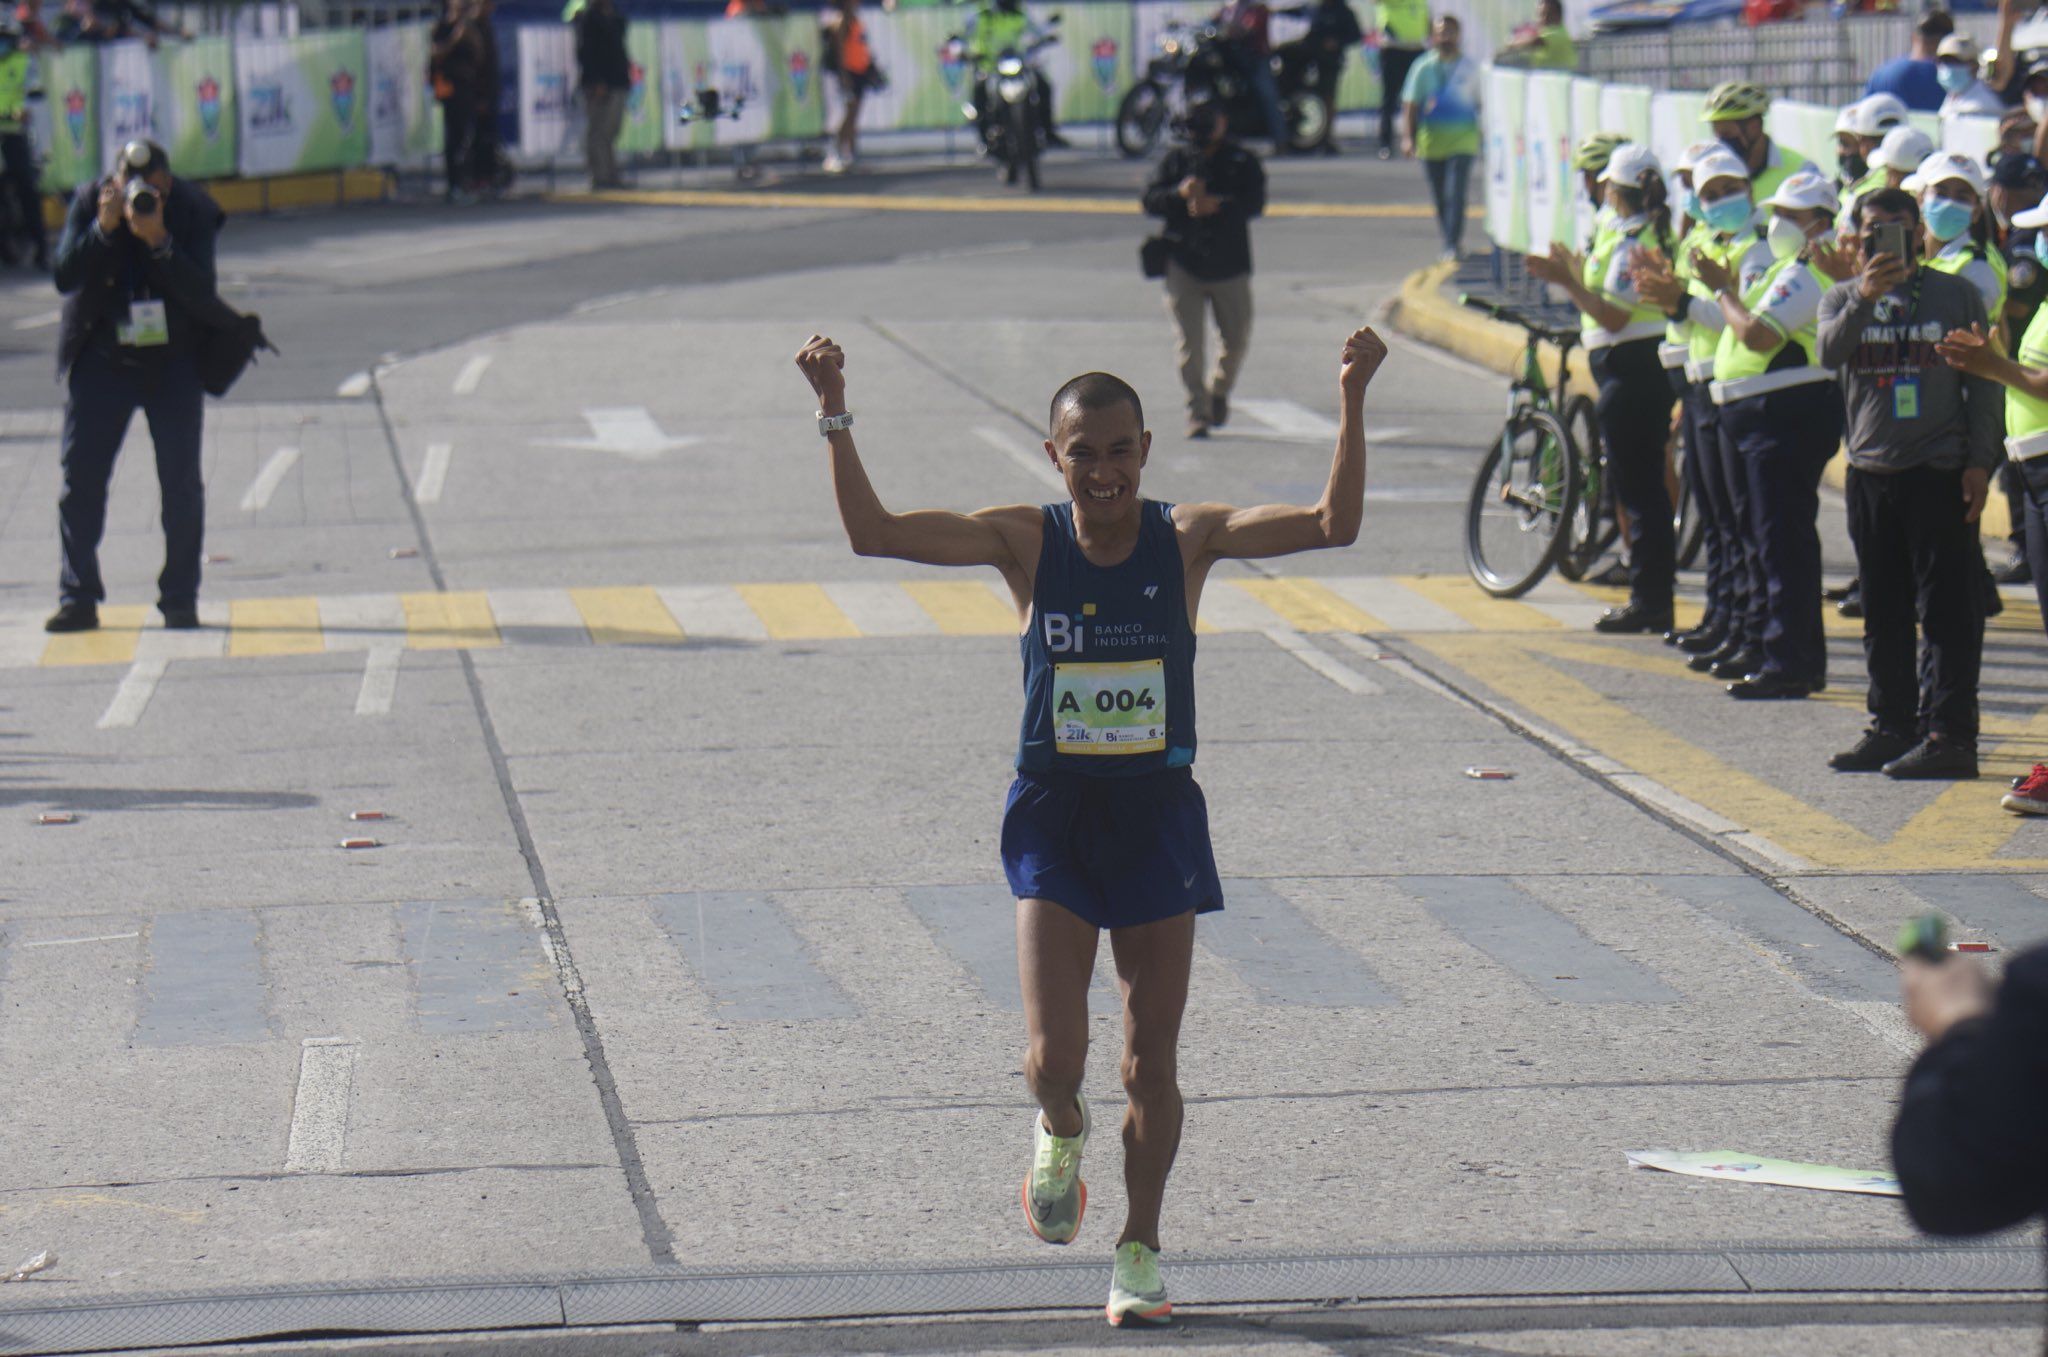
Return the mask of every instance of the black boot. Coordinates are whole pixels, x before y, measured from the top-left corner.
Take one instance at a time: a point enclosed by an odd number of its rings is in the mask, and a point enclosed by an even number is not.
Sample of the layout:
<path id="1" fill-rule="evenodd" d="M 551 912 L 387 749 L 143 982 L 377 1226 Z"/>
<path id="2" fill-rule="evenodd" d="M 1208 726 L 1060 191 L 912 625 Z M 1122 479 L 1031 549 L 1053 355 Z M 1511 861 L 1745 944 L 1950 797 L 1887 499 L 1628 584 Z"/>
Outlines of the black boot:
<path id="1" fill-rule="evenodd" d="M 99 626 L 96 605 L 90 602 L 68 602 L 61 605 L 57 612 L 50 616 L 43 625 L 47 633 L 68 633 L 95 629 Z"/>
<path id="2" fill-rule="evenodd" d="M 1646 605 L 1632 601 L 1621 608 L 1611 609 L 1595 622 L 1595 630 L 1608 634 L 1655 634 L 1664 632 L 1671 627 L 1672 613 L 1669 605 L 1657 611 Z"/>

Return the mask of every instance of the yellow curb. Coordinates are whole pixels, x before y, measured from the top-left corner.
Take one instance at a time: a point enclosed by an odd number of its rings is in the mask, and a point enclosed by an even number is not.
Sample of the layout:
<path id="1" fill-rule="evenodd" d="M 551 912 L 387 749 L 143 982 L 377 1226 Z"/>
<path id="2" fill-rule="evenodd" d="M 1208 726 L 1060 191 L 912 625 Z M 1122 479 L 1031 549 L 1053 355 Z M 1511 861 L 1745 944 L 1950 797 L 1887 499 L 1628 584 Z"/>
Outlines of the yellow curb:
<path id="1" fill-rule="evenodd" d="M 208 191 L 226 213 L 235 215 L 304 208 L 323 208 L 388 200 L 391 195 L 391 177 L 383 170 L 360 168 L 340 171 L 246 179 L 193 180 Z M 45 195 L 43 207 L 46 224 L 52 232 L 62 229 L 69 202 L 68 196 Z"/>
<path id="2" fill-rule="evenodd" d="M 1446 261 L 1409 275 L 1389 308 L 1389 320 L 1399 332 L 1510 377 L 1519 371 L 1526 339 L 1521 328 L 1488 318 L 1445 297 L 1441 289 L 1457 266 Z M 1982 537 L 2003 542 L 2010 534 L 2012 525 L 2005 497 L 1995 484 L 1979 523 Z M 1840 491 L 1846 487 L 1847 456 L 1839 451 L 1824 470 L 1824 482 Z M 1572 382 L 1593 385 L 1582 348 L 1572 354 L 1570 375 Z M 1546 375 L 1554 377 L 1555 357 L 1551 354 L 1546 364 Z"/>

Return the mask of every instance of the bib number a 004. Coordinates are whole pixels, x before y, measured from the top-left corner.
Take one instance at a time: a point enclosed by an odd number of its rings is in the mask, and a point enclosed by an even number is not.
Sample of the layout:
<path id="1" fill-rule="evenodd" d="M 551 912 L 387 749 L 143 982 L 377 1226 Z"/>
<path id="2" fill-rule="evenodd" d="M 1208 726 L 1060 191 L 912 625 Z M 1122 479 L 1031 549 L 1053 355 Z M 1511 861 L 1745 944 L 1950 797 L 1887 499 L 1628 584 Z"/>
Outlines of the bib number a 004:
<path id="1" fill-rule="evenodd" d="M 1164 751 L 1166 743 L 1167 712 L 1164 683 L 1164 661 L 1156 659 L 1136 662 L 1055 664 L 1054 668 L 1053 721 L 1056 753 L 1081 755 L 1111 755 Z"/>

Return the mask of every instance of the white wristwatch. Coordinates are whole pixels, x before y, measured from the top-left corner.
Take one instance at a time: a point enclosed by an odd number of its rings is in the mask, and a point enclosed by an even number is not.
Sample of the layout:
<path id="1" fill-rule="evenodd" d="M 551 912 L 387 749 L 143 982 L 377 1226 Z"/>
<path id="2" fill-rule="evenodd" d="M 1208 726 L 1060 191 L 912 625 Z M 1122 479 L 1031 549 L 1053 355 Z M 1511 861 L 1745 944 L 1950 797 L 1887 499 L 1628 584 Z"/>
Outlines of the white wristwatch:
<path id="1" fill-rule="evenodd" d="M 827 416 L 820 410 L 817 415 L 819 432 L 823 436 L 828 436 L 833 433 L 848 430 L 853 426 L 855 416 L 850 412 L 834 416 Z"/>

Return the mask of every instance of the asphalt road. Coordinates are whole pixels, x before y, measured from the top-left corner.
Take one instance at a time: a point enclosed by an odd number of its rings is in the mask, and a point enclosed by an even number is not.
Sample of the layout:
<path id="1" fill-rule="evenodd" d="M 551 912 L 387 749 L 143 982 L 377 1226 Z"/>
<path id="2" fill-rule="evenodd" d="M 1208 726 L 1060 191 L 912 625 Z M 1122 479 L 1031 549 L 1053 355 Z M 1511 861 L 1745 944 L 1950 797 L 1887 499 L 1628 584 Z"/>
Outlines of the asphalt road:
<path id="1" fill-rule="evenodd" d="M 1275 218 L 1258 226 L 1257 331 L 1230 430 L 1185 441 L 1161 299 L 1136 273 L 1135 167 L 1076 156 L 1048 173 L 1054 211 L 1022 211 L 978 169 L 913 167 L 727 207 L 670 197 L 382 208 L 230 225 L 222 272 L 283 348 L 209 415 L 207 632 L 173 637 L 146 623 L 159 548 L 145 432 L 130 435 L 104 556 L 115 604 L 100 635 L 47 645 L 36 627 L 54 592 L 57 405 L 44 289 L 0 291 L 0 857 L 15 867 L 0 889 L 0 1252 L 55 1248 L 61 1264 L 0 1298 L 0 1340 L 23 1312 L 169 1291 L 742 1267 L 777 1297 L 824 1275 L 879 1312 L 1025 1310 L 969 1326 L 609 1331 L 490 1339 L 512 1351 L 1089 1351 L 1122 1195 L 1110 1136 L 1089 1153 L 1090 1224 L 1056 1269 L 1014 1216 L 1028 1143 L 1010 919 L 994 843 L 1016 719 L 1014 628 L 987 581 L 851 556 L 837 524 L 793 351 L 814 330 L 845 343 L 862 450 L 887 503 L 971 507 L 1053 494 L 1035 464 L 1043 402 L 1073 372 L 1110 367 L 1139 385 L 1156 435 L 1147 493 L 1242 502 L 1315 497 L 1328 463 L 1338 344 L 1436 251 L 1415 167 L 1349 159 L 1274 165 Z M 1631 1170 L 1626 1151 L 1673 1147 L 1882 1169 L 1890 1103 L 1909 1050 L 1883 948 L 1904 916 L 1933 906 L 2004 950 L 2048 932 L 2043 830 L 1997 810 L 2000 775 L 2042 756 L 2041 622 L 2015 593 L 1989 649 L 1985 782 L 1941 789 L 1835 777 L 1823 761 L 1861 726 L 1857 647 L 1845 625 L 1825 700 L 1738 711 L 1653 642 L 1592 637 L 1602 594 L 1552 581 L 1521 602 L 1484 600 L 1462 576 L 1459 506 L 1500 409 L 1500 380 L 1400 340 L 1371 394 L 1368 519 L 1356 548 L 1219 573 L 1204 604 L 1202 766 L 1230 905 L 1203 925 L 1184 1049 L 1190 1119 L 1165 1226 L 1196 1305 L 1172 1342 L 1267 1352 L 2031 1351 L 2039 1248 L 2006 1249 L 1989 1273 L 1917 1252 L 1897 1202 Z M 1453 1291 L 1243 1277 L 1239 1257 L 1368 1270 L 1428 1255 L 1462 1279 Z M 1851 1263 L 1893 1248 L 1936 1299 L 1919 1308 L 1874 1303 Z M 1724 1259 L 1773 1242 L 1817 1252 L 1806 1283 L 1778 1288 Z M 1389 1305 L 1385 1296 L 1523 1297 L 1514 1314 Z M 1104 1119 L 1121 1107 L 1109 1054 L 1088 1081 Z M 1564 1279 L 1532 1291 L 1514 1251 L 1536 1250 Z M 1830 569 L 1849 568 L 1838 501 L 1824 511 Z M 1359 1300 L 1334 1316 L 1229 1306 Z M 1118 1031 L 1106 976 L 1095 1014 L 1098 1053 Z M 1673 1282 L 1672 1249 L 1709 1271 Z"/>

